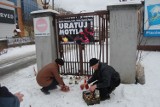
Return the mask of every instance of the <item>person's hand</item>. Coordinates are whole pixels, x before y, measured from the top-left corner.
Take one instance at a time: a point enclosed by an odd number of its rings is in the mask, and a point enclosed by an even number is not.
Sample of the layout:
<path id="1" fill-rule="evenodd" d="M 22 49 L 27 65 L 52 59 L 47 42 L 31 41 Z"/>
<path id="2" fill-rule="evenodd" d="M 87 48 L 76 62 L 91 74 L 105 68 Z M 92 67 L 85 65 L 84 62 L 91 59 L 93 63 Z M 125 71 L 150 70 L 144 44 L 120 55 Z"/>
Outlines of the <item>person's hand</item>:
<path id="1" fill-rule="evenodd" d="M 93 86 L 90 86 L 89 90 L 92 92 L 98 87 L 95 85 L 91 85 Z"/>
<path id="2" fill-rule="evenodd" d="M 19 92 L 14 94 L 17 98 L 18 98 L 21 103 L 23 100 L 24 95 Z"/>
<path id="3" fill-rule="evenodd" d="M 87 89 L 89 89 L 89 86 L 86 82 L 85 87 Z"/>
<path id="4" fill-rule="evenodd" d="M 83 90 L 85 86 L 85 84 L 81 84 L 80 86 L 81 90 Z"/>
<path id="5" fill-rule="evenodd" d="M 87 83 L 84 83 L 80 85 L 81 90 L 85 89 L 84 88 L 88 89 L 89 87 Z"/>
<path id="6" fill-rule="evenodd" d="M 66 92 L 68 92 L 70 90 L 68 86 L 64 85 L 62 86 L 61 87 L 61 91 Z"/>

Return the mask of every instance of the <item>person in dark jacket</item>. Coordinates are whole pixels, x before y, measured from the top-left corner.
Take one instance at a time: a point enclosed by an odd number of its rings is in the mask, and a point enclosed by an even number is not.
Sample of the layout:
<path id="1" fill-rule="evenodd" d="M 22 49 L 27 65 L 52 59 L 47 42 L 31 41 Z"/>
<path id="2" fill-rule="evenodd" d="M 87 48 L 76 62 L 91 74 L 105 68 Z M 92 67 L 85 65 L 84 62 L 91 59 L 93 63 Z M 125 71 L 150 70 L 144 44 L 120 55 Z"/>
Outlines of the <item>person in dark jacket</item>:
<path id="1" fill-rule="evenodd" d="M 23 97 L 24 95 L 19 92 L 15 94 L 13 94 L 10 92 L 9 91 L 7 88 L 8 87 L 3 86 L 2 88 L 0 85 L 0 107 L 20 107 L 20 102 L 23 101 Z"/>
<path id="2" fill-rule="evenodd" d="M 90 62 L 90 67 L 95 70 L 94 74 L 92 76 L 87 82 L 89 84 L 95 81 L 97 82 L 93 83 L 94 84 L 90 86 L 89 90 L 93 92 L 94 91 L 96 90 L 94 89 L 98 89 L 100 93 L 100 98 L 102 101 L 110 98 L 110 94 L 118 85 L 119 87 L 120 81 L 120 76 L 118 72 L 116 72 L 114 68 L 110 66 L 105 63 L 103 63 L 99 62 L 99 60 L 95 58 L 91 58 L 89 64 Z"/>
<path id="3" fill-rule="evenodd" d="M 58 70 L 59 72 L 59 67 L 63 66 L 64 65 L 64 61 L 61 59 L 56 59 L 55 62 L 49 64 L 43 67 L 38 73 L 36 78 L 37 82 L 41 87 L 42 85 L 41 91 L 45 94 L 50 94 L 49 90 L 51 90 L 57 88 L 57 84 L 58 85 L 60 86 L 62 91 L 66 92 L 69 91 L 69 87 L 65 85 L 65 84 L 60 76 Z"/>

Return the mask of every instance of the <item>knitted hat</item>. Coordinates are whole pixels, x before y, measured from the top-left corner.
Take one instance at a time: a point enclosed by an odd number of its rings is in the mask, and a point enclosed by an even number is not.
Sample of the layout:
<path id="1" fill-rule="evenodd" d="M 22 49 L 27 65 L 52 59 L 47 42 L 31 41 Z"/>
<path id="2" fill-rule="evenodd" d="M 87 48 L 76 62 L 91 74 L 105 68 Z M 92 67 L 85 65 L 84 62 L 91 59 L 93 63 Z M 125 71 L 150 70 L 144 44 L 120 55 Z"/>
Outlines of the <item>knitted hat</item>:
<path id="1" fill-rule="evenodd" d="M 57 58 L 55 61 L 56 63 L 62 66 L 63 64 L 64 66 L 64 60 L 60 59 Z"/>
<path id="2" fill-rule="evenodd" d="M 100 61 L 98 59 L 94 58 L 92 58 L 92 60 L 91 58 L 89 62 L 90 66 L 92 66 L 98 63 Z"/>

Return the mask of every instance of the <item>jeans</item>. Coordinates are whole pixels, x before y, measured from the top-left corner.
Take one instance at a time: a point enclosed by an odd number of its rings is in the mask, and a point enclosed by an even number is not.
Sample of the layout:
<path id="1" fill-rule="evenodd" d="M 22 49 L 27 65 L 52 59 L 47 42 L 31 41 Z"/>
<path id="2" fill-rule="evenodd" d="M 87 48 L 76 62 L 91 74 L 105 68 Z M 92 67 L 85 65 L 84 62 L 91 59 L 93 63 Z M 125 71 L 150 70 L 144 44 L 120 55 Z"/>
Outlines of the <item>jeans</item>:
<path id="1" fill-rule="evenodd" d="M 20 103 L 17 97 L 15 96 L 11 97 L 0 97 L 0 107 L 20 107 Z"/>
<path id="2" fill-rule="evenodd" d="M 100 88 L 98 89 L 100 93 L 100 98 L 103 98 L 101 99 L 108 97 L 109 95 L 109 94 L 113 93 L 111 92 L 115 90 L 115 87 L 111 87 L 113 88 L 110 87 L 108 88 Z"/>

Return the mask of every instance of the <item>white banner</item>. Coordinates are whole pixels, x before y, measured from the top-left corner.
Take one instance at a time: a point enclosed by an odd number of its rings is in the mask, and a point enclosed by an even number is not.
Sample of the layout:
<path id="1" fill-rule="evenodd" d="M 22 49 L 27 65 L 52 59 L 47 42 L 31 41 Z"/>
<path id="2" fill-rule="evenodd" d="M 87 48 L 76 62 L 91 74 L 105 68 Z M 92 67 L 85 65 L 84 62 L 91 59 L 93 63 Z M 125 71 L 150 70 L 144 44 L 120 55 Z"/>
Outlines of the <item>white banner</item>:
<path id="1" fill-rule="evenodd" d="M 77 19 L 75 18 L 74 20 L 74 18 L 69 20 L 64 20 L 66 19 L 59 21 L 59 35 L 77 35 L 81 32 L 83 32 L 83 30 L 82 29 L 87 27 L 87 22 L 90 22 L 92 27 L 93 27 L 94 18 L 92 17 L 83 17 L 85 18 L 81 17 L 83 18 Z"/>

